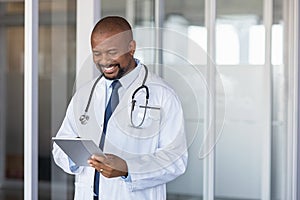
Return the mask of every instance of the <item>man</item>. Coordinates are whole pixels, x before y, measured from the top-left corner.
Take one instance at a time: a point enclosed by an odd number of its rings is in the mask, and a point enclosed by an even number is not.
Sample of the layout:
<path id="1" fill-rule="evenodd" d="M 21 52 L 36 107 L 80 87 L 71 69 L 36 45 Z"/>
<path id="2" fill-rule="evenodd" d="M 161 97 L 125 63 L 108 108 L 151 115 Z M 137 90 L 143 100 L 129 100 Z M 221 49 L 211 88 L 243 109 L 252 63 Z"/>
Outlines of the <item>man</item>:
<path id="1" fill-rule="evenodd" d="M 96 84 L 89 111 L 91 116 L 88 123 L 84 125 L 79 122 L 80 115 L 85 109 L 86 99 L 89 95 L 87 91 L 91 91 L 94 81 L 80 88 L 76 93 L 69 104 L 65 118 L 56 137 L 80 137 L 94 140 L 104 152 L 106 157 L 94 155 L 87 161 L 90 166 L 77 166 L 55 143 L 53 147 L 53 156 L 55 161 L 65 172 L 76 175 L 74 199 L 127 200 L 125 199 L 141 200 L 145 199 L 162 200 L 166 199 L 166 183 L 174 179 L 185 172 L 187 161 L 187 151 L 184 124 L 183 113 L 179 99 L 174 92 L 160 77 L 148 72 L 147 67 L 134 57 L 136 46 L 130 25 L 124 18 L 116 16 L 111 16 L 101 19 L 95 26 L 91 35 L 91 44 L 93 55 L 93 60 L 103 76 Z M 145 99 L 149 92 L 149 101 Z M 116 108 L 111 105 L 117 102 Z"/>

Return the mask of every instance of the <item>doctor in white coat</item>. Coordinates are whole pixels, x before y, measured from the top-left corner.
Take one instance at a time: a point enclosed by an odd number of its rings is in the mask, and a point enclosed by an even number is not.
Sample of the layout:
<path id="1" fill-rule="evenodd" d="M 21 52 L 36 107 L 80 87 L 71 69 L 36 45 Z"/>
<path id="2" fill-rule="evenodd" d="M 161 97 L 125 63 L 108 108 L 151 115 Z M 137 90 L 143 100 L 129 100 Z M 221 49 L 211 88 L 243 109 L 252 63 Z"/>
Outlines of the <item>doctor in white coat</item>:
<path id="1" fill-rule="evenodd" d="M 95 26 L 91 35 L 91 43 L 94 61 L 103 76 L 96 84 L 89 106 L 89 120 L 87 124 L 80 123 L 79 119 L 85 110 L 90 92 L 95 80 L 81 87 L 74 95 L 68 107 L 65 117 L 56 137 L 80 137 L 90 139 L 99 145 L 103 129 L 105 109 L 112 91 L 111 84 L 113 80 L 119 80 L 122 86 L 118 89 L 119 103 L 113 112 L 107 124 L 106 135 L 103 150 L 107 157 L 93 155 L 87 162 L 87 166 L 78 166 L 54 143 L 52 152 L 55 163 L 66 172 L 75 175 L 75 191 L 74 200 L 90 200 L 94 199 L 105 200 L 166 200 L 166 183 L 176 178 L 185 172 L 187 163 L 187 149 L 183 113 L 180 101 L 172 88 L 159 77 L 147 71 L 147 67 L 134 57 L 136 45 L 133 39 L 131 27 L 124 18 L 116 16 L 110 16 L 102 19 Z M 133 93 L 143 84 L 147 86 L 149 94 L 148 104 L 144 103 L 147 93 L 145 88 L 138 90 L 133 98 Z M 95 183 L 95 171 L 100 173 L 99 180 Z M 135 105 L 131 104 L 134 99 Z"/>

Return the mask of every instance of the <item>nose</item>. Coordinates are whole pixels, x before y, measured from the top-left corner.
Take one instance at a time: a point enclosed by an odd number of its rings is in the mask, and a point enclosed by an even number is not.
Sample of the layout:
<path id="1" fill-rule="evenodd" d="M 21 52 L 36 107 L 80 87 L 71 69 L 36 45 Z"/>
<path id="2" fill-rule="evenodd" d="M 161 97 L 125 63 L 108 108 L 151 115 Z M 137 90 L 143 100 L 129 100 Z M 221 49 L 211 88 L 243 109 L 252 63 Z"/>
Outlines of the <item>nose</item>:
<path id="1" fill-rule="evenodd" d="M 101 66 L 107 66 L 111 64 L 111 59 L 108 55 L 104 53 L 105 54 L 101 54 L 103 55 L 97 57 L 95 61 L 96 61 L 97 64 Z"/>

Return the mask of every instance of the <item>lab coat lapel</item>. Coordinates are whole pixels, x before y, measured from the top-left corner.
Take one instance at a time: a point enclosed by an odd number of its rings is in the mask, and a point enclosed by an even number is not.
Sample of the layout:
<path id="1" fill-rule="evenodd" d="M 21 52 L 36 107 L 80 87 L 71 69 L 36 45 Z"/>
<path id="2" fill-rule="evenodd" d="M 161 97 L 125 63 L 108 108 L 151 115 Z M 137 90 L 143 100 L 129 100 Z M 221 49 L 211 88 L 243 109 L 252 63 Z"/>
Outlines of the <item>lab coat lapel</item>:
<path id="1" fill-rule="evenodd" d="M 78 135 L 83 138 L 90 139 L 91 139 L 97 144 L 99 144 L 101 136 L 104 118 L 105 104 L 106 93 L 105 82 L 103 78 L 101 78 L 97 85 L 93 94 L 89 108 L 87 114 L 89 117 L 88 123 L 84 125 L 81 124 L 78 119 L 83 114 L 87 104 L 89 95 L 90 95 L 92 86 L 96 82 L 94 81 L 93 81 L 87 86 L 81 89 L 77 95 L 76 101 L 78 102 L 75 106 L 75 115 L 78 131 Z"/>
<path id="2" fill-rule="evenodd" d="M 113 115 L 121 111 L 119 110 L 124 108 L 128 107 L 129 103 L 131 106 L 131 98 L 133 93 L 136 89 L 142 85 L 145 75 L 145 70 L 143 66 L 141 66 L 142 68 L 139 73 L 138 77 L 137 78 L 129 87 L 126 91 L 124 95 L 120 98 L 119 104 L 116 108 L 113 114 Z"/>
<path id="3" fill-rule="evenodd" d="M 93 104 L 94 104 L 93 108 L 93 112 L 95 115 L 94 119 L 96 119 L 95 125 L 96 124 L 98 125 L 96 130 L 95 130 L 91 136 L 96 143 L 96 144 L 100 144 L 100 140 L 103 128 L 104 118 L 105 109 L 106 105 L 106 93 L 107 95 L 106 89 L 105 80 L 103 77 L 98 86 L 97 88 L 96 86 L 96 91 L 97 91 L 94 99 L 93 100 Z"/>

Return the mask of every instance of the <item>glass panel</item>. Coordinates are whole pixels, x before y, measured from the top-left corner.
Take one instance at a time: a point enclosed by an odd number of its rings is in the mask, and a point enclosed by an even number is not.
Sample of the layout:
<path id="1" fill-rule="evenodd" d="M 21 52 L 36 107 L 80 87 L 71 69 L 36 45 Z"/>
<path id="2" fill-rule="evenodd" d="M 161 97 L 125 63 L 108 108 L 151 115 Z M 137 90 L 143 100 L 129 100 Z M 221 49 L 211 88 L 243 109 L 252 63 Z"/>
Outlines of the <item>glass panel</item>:
<path id="1" fill-rule="evenodd" d="M 248 64 L 259 65 L 264 64 L 264 40 L 265 42 L 264 33 L 264 28 L 262 25 L 262 19 L 263 1 L 261 0 L 252 1 L 240 0 L 233 0 L 223 1 L 219 0 L 216 5 L 217 9 L 216 12 L 217 16 L 216 25 L 216 63 L 222 65 L 227 65 Z"/>
<path id="2" fill-rule="evenodd" d="M 187 1 L 182 1 L 178 0 L 174 1 L 166 0 L 165 3 L 165 9 L 163 43 L 164 56 L 163 60 L 164 64 L 180 65 L 185 60 L 195 65 L 204 65 L 206 61 L 207 38 L 205 25 L 204 24 L 204 9 L 205 7 L 204 0 L 198 1 L 193 0 Z"/>
<path id="3" fill-rule="evenodd" d="M 283 63 L 283 42 L 284 38 L 283 31 L 283 1 L 281 0 L 274 0 L 273 3 L 273 17 L 272 34 L 271 53 L 271 61 L 272 65 L 282 65 Z"/>
<path id="4" fill-rule="evenodd" d="M 154 67 L 155 59 L 155 33 L 155 29 L 153 28 L 155 25 L 155 21 L 154 5 L 154 1 L 148 0 L 134 0 L 132 5 L 135 12 L 134 11 L 133 20 L 133 24 L 132 24 L 134 35 L 136 41 L 137 47 L 135 54 L 135 57 L 139 59 L 144 63 L 153 71 L 152 67 Z M 149 38 L 146 41 L 145 38 Z M 128 12 L 127 15 L 128 17 Z"/>
<path id="5" fill-rule="evenodd" d="M 54 135 L 58 128 L 68 101 L 72 92 L 75 74 L 75 6 L 76 1 L 71 1 L 40 1 L 40 13 L 39 18 L 40 22 L 39 35 L 39 148 L 39 199 L 50 199 L 51 179 L 52 181 L 52 199 L 73 199 L 73 193 L 72 189 L 73 181 L 68 181 L 69 177 L 55 166 L 51 160 L 51 136 Z M 23 67 L 24 63 L 24 2 L 19 2 L 5 3 L 3 0 L 0 4 L 0 42 L 2 46 L 1 50 L 0 73 L 1 88 L 0 103 L 1 110 L 0 133 L 0 199 L 23 199 L 23 130 L 23 81 L 24 71 Z M 68 189 L 68 184 L 71 189 Z"/>
<path id="6" fill-rule="evenodd" d="M 187 133 L 189 158 L 187 171 L 182 176 L 167 184 L 168 199 L 200 199 L 203 195 L 203 157 L 199 158 L 199 153 L 204 141 L 204 102 L 206 90 L 206 82 L 204 76 L 204 72 L 207 61 L 206 47 L 207 43 L 207 38 L 206 29 L 204 24 L 205 18 L 205 0 L 191 0 L 187 1 L 175 0 L 165 0 L 165 6 L 163 36 L 163 77 L 175 90 L 181 100 L 185 115 L 186 133 Z"/>
<path id="7" fill-rule="evenodd" d="M 220 198 L 241 199 L 260 199 L 262 194 L 261 187 L 262 179 L 260 174 L 263 174 L 262 167 L 263 157 L 262 153 L 264 144 L 263 136 L 268 133 L 268 123 L 266 115 L 268 111 L 266 102 L 268 98 L 266 90 L 262 86 L 267 84 L 264 74 L 263 68 L 259 66 L 240 66 L 234 66 L 220 67 L 220 71 L 226 93 L 226 119 L 221 136 L 216 148 L 216 199 Z"/>
<path id="8" fill-rule="evenodd" d="M 55 135 L 62 122 L 65 112 L 67 106 L 71 97 L 75 80 L 76 42 L 76 0 L 64 0 L 58 1 L 44 0 L 39 2 L 39 66 L 39 192 L 39 199 L 59 199 L 64 200 L 69 199 L 73 199 L 74 177 L 63 172 L 53 161 L 51 153 L 52 148 L 51 137 Z"/>
<path id="9" fill-rule="evenodd" d="M 126 0 L 102 0 L 101 3 L 101 14 L 104 18 L 104 16 L 113 15 L 117 15 L 125 17 L 126 15 Z"/>
<path id="10" fill-rule="evenodd" d="M 262 20 L 263 4 L 262 0 L 253 1 L 239 0 L 222 1 L 217 1 L 216 42 L 216 61 L 218 65 L 223 82 L 226 100 L 226 115 L 222 133 L 216 147 L 215 195 L 215 199 L 261 199 L 263 195 L 266 191 L 263 190 L 263 175 L 267 169 L 262 167 L 268 158 L 265 157 L 266 137 L 269 133 L 270 125 L 270 111 L 269 107 L 270 103 L 270 90 L 265 66 L 261 66 L 265 63 L 265 32 Z"/>
<path id="11" fill-rule="evenodd" d="M 24 20 L 23 16 L 24 10 L 24 2 L 10 2 L 0 1 L 0 41 L 1 45 L 0 54 L 0 134 L 0 199 L 23 199 L 24 162 L 23 149 L 23 129 L 24 125 L 23 120 L 24 97 L 23 94 L 24 86 L 23 82 L 24 74 L 24 69 L 23 65 L 24 61 Z"/>

